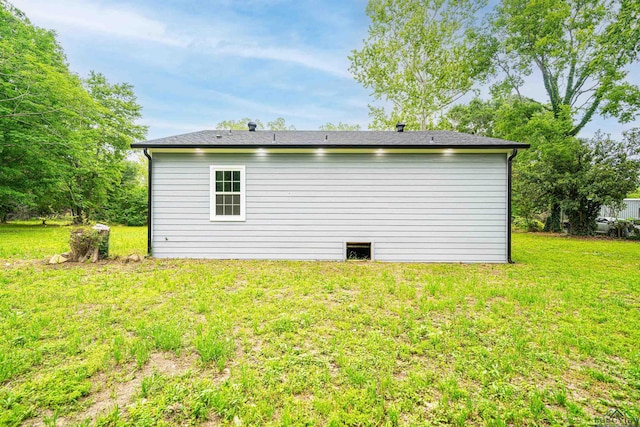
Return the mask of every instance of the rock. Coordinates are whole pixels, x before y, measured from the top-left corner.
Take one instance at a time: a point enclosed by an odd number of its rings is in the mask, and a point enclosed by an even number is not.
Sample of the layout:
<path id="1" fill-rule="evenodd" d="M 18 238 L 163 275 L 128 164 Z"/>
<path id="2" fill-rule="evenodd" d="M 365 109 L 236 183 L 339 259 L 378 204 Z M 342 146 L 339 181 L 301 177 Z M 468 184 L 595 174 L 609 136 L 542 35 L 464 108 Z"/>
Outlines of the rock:
<path id="1" fill-rule="evenodd" d="M 125 260 L 125 263 L 134 262 L 138 262 L 142 261 L 142 257 L 140 255 L 136 253 L 131 253 L 133 254 L 128 255 Z"/>
<path id="2" fill-rule="evenodd" d="M 53 256 L 52 256 L 48 263 L 51 264 L 60 264 L 68 261 L 68 258 L 64 257 L 63 255 L 57 254 Z"/>

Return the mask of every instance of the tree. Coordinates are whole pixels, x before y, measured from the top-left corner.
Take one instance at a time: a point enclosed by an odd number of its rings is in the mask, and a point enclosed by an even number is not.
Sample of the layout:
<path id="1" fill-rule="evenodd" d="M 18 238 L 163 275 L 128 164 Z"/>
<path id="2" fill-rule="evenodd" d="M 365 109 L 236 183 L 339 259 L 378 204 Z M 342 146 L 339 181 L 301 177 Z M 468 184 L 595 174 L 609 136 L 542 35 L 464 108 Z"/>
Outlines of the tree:
<path id="1" fill-rule="evenodd" d="M 65 174 L 65 159 L 76 156 L 79 147 L 71 136 L 73 128 L 82 121 L 85 113 L 91 110 L 93 102 L 82 86 L 81 80 L 69 71 L 63 52 L 52 32 L 34 27 L 20 11 L 4 1 L 0 1 L 0 220 L 5 221 L 14 209 L 24 206 L 42 211 L 60 208 L 60 182 Z"/>
<path id="2" fill-rule="evenodd" d="M 65 180 L 65 185 L 69 198 L 68 203 L 76 220 L 80 222 L 98 212 L 107 201 L 107 193 L 115 186 L 120 185 L 121 174 L 126 166 L 125 158 L 131 143 L 145 138 L 147 128 L 135 123 L 141 116 L 141 107 L 137 102 L 132 86 L 126 83 L 110 84 L 104 75 L 92 71 L 85 81 L 85 87 L 95 104 L 91 111 L 87 113 L 85 122 L 78 127 L 73 135 L 79 143 L 81 150 L 78 156 L 68 159 L 69 170 Z"/>
<path id="3" fill-rule="evenodd" d="M 93 73 L 84 81 L 69 71 L 64 54 L 53 33 L 33 26 L 21 12 L 6 2 L 0 1 L 0 220 L 6 221 L 10 213 L 18 208 L 27 208 L 36 213 L 50 213 L 71 209 L 79 220 L 101 209 L 109 189 L 118 184 L 129 144 L 135 140 L 144 138 L 147 129 L 134 123 L 142 114 L 129 84 L 110 84 L 102 74 Z"/>
<path id="4" fill-rule="evenodd" d="M 638 188 L 628 194 L 626 197 L 627 198 L 640 198 L 640 188 Z"/>
<path id="5" fill-rule="evenodd" d="M 540 211 L 550 207 L 559 211 L 551 211 L 545 228 L 554 232 L 559 225 L 560 209 L 564 210 L 570 225 L 570 233 L 580 235 L 593 234 L 596 219 L 602 205 L 619 206 L 628 193 L 638 187 L 640 170 L 640 131 L 636 129 L 624 133 L 622 142 L 615 141 L 599 132 L 590 140 L 582 140 L 575 138 L 562 136 L 564 131 L 570 128 L 571 123 L 565 119 L 563 128 L 558 128 L 560 122 L 554 118 L 552 112 L 546 112 L 533 118 L 526 128 L 532 135 L 532 149 L 524 152 L 518 161 L 514 173 L 514 193 L 516 200 L 516 206 L 529 206 Z"/>
<path id="6" fill-rule="evenodd" d="M 408 129 L 424 130 L 433 125 L 436 113 L 441 112 L 469 91 L 477 80 L 481 80 L 490 70 L 493 45 L 477 31 L 475 14 L 487 4 L 484 0 L 370 0 L 366 11 L 372 22 L 368 29 L 369 34 L 361 50 L 352 50 L 350 69 L 356 80 L 372 91 L 374 98 L 391 104 L 391 111 L 387 112 L 384 107 L 369 106 L 373 129 L 392 129 L 397 122 L 404 122 Z"/>
<path id="7" fill-rule="evenodd" d="M 357 124 L 353 125 L 341 122 L 336 125 L 329 122 L 320 126 L 318 130 L 325 131 L 357 131 L 361 130 L 361 126 Z"/>
<path id="8" fill-rule="evenodd" d="M 276 131 L 289 130 L 296 130 L 295 126 L 291 125 L 287 126 L 287 125 L 284 118 L 280 117 L 272 121 L 268 122 L 266 127 L 270 130 Z"/>
<path id="9" fill-rule="evenodd" d="M 216 128 L 222 130 L 222 129 L 235 130 L 248 130 L 248 123 L 253 121 L 257 125 L 257 129 L 264 129 L 264 126 L 261 121 L 257 119 L 253 120 L 249 118 L 243 118 L 238 120 L 224 120 L 220 122 L 216 125 Z"/>
<path id="10" fill-rule="evenodd" d="M 103 207 L 98 213 L 98 218 L 109 223 L 122 224 L 130 226 L 138 226 L 146 224 L 147 214 L 147 183 L 146 168 L 141 161 L 125 159 L 123 168 L 118 185 L 110 187 L 107 192 L 107 200 Z"/>
<path id="11" fill-rule="evenodd" d="M 256 128 L 259 130 L 264 130 L 265 128 L 261 120 L 257 119 L 253 120 L 249 118 L 245 118 L 237 120 L 224 120 L 218 123 L 216 127 L 218 129 L 241 130 L 248 130 L 248 122 L 253 122 L 257 124 Z M 293 125 L 287 125 L 285 118 L 279 117 L 274 120 L 267 123 L 266 129 L 276 131 L 287 130 L 294 130 L 297 128 Z"/>
<path id="12" fill-rule="evenodd" d="M 582 142 L 582 150 L 577 152 L 579 171 L 571 177 L 566 186 L 563 208 L 568 216 L 571 234 L 593 234 L 595 227 L 595 219 L 599 214 L 601 206 L 605 205 L 621 209 L 625 196 L 640 184 L 640 162 L 638 158 L 640 154 L 640 129 L 636 128 L 627 132 L 623 132 L 623 141 L 614 141 L 608 136 L 598 132 L 592 139 Z"/>
<path id="13" fill-rule="evenodd" d="M 565 136 L 576 136 L 597 112 L 605 117 L 616 117 L 622 122 L 629 122 L 635 117 L 640 106 L 640 89 L 627 81 L 629 66 L 637 62 L 640 51 L 640 3 L 636 0 L 582 0 L 578 1 L 532 0 L 502 0 L 493 17 L 491 30 L 499 47 L 497 66 L 505 75 L 502 87 L 511 87 L 518 95 L 525 80 L 531 81 L 535 69 L 541 77 L 550 106 L 555 118 L 559 118 L 569 110 L 573 123 L 566 132 Z"/>
<path id="14" fill-rule="evenodd" d="M 567 193 L 571 179 L 567 175 L 575 163 L 584 164 L 588 159 L 597 158 L 592 149 L 573 140 L 596 113 L 606 117 L 615 117 L 622 122 L 628 122 L 635 117 L 640 106 L 640 89 L 627 81 L 628 68 L 638 60 L 640 35 L 640 3 L 633 0 L 588 0 L 574 1 L 502 0 L 491 20 L 491 30 L 499 47 L 496 64 L 506 77 L 495 89 L 513 91 L 520 97 L 522 85 L 539 76 L 548 100 L 543 100 L 552 116 L 544 122 L 555 120 L 557 124 L 546 127 L 561 133 L 547 136 L 547 142 L 554 141 L 557 146 L 532 144 L 532 149 L 519 160 L 522 176 L 526 176 L 528 166 L 522 162 L 530 157 L 534 163 L 534 172 L 542 166 L 541 159 L 546 159 L 548 172 L 539 176 L 549 178 L 540 182 L 542 193 L 548 196 L 547 204 L 550 214 L 544 229 L 551 231 L 560 231 L 561 202 L 567 205 Z M 580 211 L 574 218 L 591 218 L 591 203 L 583 202 L 569 206 Z M 583 225 L 579 225 L 575 232 L 589 231 Z M 573 173 L 580 174 L 583 169 L 574 169 Z M 615 191 L 611 186 L 600 190 Z M 530 125 L 528 132 L 536 133 Z M 580 183 L 589 186 L 583 178 Z"/>

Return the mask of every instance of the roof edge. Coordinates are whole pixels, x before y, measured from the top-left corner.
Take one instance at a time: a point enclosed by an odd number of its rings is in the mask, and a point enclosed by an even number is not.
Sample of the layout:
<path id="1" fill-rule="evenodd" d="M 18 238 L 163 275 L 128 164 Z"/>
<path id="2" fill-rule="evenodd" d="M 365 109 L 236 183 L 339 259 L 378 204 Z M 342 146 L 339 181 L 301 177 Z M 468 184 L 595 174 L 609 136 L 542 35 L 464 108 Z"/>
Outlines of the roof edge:
<path id="1" fill-rule="evenodd" d="M 286 149 L 303 149 L 307 148 L 312 149 L 316 148 L 339 149 L 441 149 L 456 148 L 479 149 L 526 149 L 530 148 L 530 144 L 514 142 L 510 144 L 480 144 L 476 145 L 464 144 L 422 144 L 418 145 L 384 144 L 300 144 L 282 144 L 278 145 L 274 144 L 231 144 L 227 145 L 195 144 L 151 144 L 143 142 L 131 143 L 131 148 L 150 148 L 173 149 L 249 149 L 253 148 Z"/>

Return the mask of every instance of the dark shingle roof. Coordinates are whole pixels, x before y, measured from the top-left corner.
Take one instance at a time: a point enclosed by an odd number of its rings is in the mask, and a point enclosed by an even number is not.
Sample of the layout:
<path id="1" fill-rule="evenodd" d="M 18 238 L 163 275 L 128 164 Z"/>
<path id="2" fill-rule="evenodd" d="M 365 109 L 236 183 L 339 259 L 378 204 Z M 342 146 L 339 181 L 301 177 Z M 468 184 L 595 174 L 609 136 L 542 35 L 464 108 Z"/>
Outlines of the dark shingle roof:
<path id="1" fill-rule="evenodd" d="M 131 148 L 250 148 L 254 147 L 311 148 L 317 147 L 354 148 L 372 148 L 376 147 L 397 148 L 529 148 L 528 144 L 513 142 L 500 139 L 448 131 L 409 131 L 405 132 L 379 131 L 275 131 L 260 130 L 253 132 L 246 130 L 205 130 L 197 132 L 134 143 Z"/>

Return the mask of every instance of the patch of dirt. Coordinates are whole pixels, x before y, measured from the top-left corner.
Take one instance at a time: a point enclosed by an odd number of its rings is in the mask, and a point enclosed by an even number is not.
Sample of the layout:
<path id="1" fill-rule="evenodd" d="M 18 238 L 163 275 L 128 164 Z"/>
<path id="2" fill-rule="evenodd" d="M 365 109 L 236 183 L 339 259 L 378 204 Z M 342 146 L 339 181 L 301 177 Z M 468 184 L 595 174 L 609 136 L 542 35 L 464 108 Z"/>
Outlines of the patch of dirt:
<path id="1" fill-rule="evenodd" d="M 212 417 L 199 425 L 202 427 L 216 427 L 222 425 L 221 420 L 214 414 L 209 416 Z"/>
<path id="2" fill-rule="evenodd" d="M 87 398 L 95 402 L 90 406 L 81 414 L 76 417 L 77 421 L 88 419 L 94 421 L 99 415 L 107 412 L 111 409 L 117 407 L 123 409 L 131 402 L 135 393 L 139 388 L 144 376 L 133 374 L 129 380 L 124 382 L 114 384 L 109 387 L 105 387 Z M 101 387 L 107 381 L 106 374 L 100 373 L 93 383 Z"/>
<path id="3" fill-rule="evenodd" d="M 333 360 L 330 360 L 328 364 L 328 369 L 331 376 L 332 377 L 334 378 L 339 374 L 340 368 L 337 363 Z"/>
<path id="4" fill-rule="evenodd" d="M 177 357 L 172 353 L 152 353 L 149 360 L 142 369 L 143 376 L 148 376 L 155 372 L 169 376 L 177 376 L 182 375 L 190 369 L 196 368 L 197 364 L 198 356 L 194 354 L 185 355 Z"/>
<path id="5" fill-rule="evenodd" d="M 85 420 L 90 419 L 92 423 L 101 415 L 105 414 L 117 406 L 122 412 L 134 402 L 135 395 L 140 388 L 143 379 L 151 375 L 155 372 L 167 376 L 180 376 L 197 367 L 197 355 L 192 354 L 180 356 L 176 356 L 172 353 L 152 353 L 148 361 L 141 370 L 137 370 L 133 364 L 127 365 L 120 370 L 108 373 L 100 372 L 92 377 L 94 391 L 83 400 L 87 402 L 92 402 L 85 410 L 67 417 L 59 417 L 56 421 L 56 427 L 74 426 Z M 47 409 L 38 417 L 27 421 L 22 425 L 34 427 L 45 426 L 44 420 L 52 418 L 53 413 Z M 222 375 L 223 380 L 230 376 L 228 368 Z M 218 422 L 209 425 L 219 425 Z"/>
<path id="6" fill-rule="evenodd" d="M 33 264 L 34 263 L 29 260 L 13 259 L 0 259 L 0 266 L 1 264 L 5 270 L 21 268 L 27 265 Z"/>
<path id="7" fill-rule="evenodd" d="M 393 374 L 393 378 L 397 381 L 402 382 L 400 381 L 404 381 L 408 378 L 408 374 L 406 371 L 402 370 L 394 370 Z"/>

